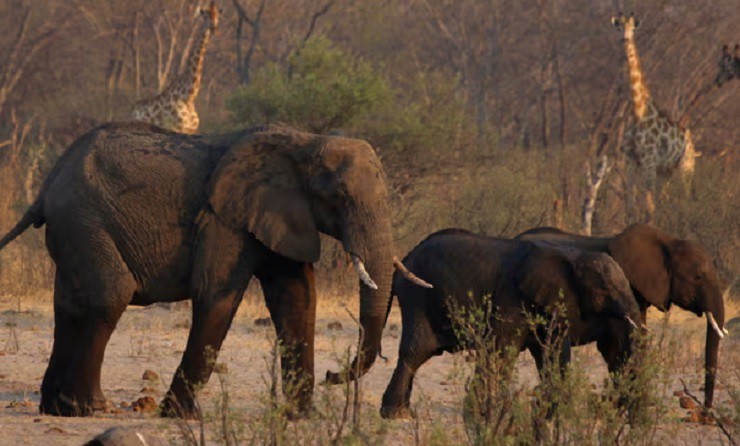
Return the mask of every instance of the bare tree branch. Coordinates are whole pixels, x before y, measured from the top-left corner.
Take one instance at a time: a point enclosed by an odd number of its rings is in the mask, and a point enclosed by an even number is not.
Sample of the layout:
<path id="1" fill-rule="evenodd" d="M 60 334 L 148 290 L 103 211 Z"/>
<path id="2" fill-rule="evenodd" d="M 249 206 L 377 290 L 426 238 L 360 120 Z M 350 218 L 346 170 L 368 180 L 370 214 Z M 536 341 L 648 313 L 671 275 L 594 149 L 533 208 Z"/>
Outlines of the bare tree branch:
<path id="1" fill-rule="evenodd" d="M 34 58 L 36 54 L 50 42 L 57 31 L 66 25 L 66 18 L 59 24 L 53 27 L 49 26 L 44 26 L 40 32 L 30 42 L 27 35 L 30 16 L 31 14 L 30 9 L 26 9 L 22 14 L 19 27 L 12 47 L 9 54 L 6 58 L 4 71 L 0 76 L 0 113 L 1 113 L 10 95 L 14 90 L 23 76 L 28 65 Z"/>
<path id="2" fill-rule="evenodd" d="M 311 19 L 309 27 L 305 36 L 303 40 L 304 44 L 309 40 L 313 33 L 315 29 L 318 19 L 327 14 L 335 2 L 335 0 L 330 0 L 313 15 Z"/>
<path id="3" fill-rule="evenodd" d="M 267 0 L 261 0 L 258 9 L 254 18 L 251 18 L 245 8 L 240 4 L 238 0 L 231 0 L 237 12 L 238 17 L 236 35 L 237 69 L 240 79 L 240 84 L 249 84 L 251 76 L 250 70 L 251 64 L 256 48 L 259 43 L 263 16 Z M 242 42 L 243 25 L 245 22 L 251 27 L 252 30 L 250 43 L 245 56 L 243 55 Z"/>

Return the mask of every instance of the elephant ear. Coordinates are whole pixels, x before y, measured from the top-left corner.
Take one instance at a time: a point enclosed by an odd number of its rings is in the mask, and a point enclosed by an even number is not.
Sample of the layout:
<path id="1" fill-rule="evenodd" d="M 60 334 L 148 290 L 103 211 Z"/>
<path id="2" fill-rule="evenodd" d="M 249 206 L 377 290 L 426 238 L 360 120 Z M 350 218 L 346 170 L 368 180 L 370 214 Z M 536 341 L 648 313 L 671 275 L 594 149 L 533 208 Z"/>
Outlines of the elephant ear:
<path id="1" fill-rule="evenodd" d="M 253 143 L 236 146 L 222 158 L 214 172 L 209 189 L 209 203 L 219 220 L 230 228 L 250 232 L 269 249 L 294 260 L 304 262 L 315 262 L 320 258 L 320 237 L 313 218 L 307 191 L 301 187 L 298 168 L 288 150 L 297 150 L 284 144 L 276 145 L 261 143 Z"/>
<path id="2" fill-rule="evenodd" d="M 665 236 L 656 229 L 644 224 L 636 224 L 628 228 L 609 242 L 609 254 L 616 260 L 632 287 L 645 301 L 663 311 L 669 310 L 670 305 L 669 298 L 670 282 L 669 273 L 667 268 L 668 262 L 664 241 Z"/>
<path id="3" fill-rule="evenodd" d="M 518 290 L 526 300 L 526 301 L 540 310 L 544 309 L 549 310 L 558 302 L 560 294 L 563 294 L 568 314 L 575 310 L 572 305 L 575 301 L 573 297 L 574 290 L 572 286 L 572 266 L 565 257 L 558 254 L 556 250 L 533 245 L 524 261 L 515 269 L 515 279 Z"/>

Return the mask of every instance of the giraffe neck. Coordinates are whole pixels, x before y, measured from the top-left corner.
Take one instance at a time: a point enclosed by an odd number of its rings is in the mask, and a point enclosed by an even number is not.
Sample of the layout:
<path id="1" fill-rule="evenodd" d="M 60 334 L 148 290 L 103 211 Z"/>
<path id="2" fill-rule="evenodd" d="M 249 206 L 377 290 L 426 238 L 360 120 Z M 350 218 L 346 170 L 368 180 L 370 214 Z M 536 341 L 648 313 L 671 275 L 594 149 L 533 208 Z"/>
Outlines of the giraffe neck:
<path id="1" fill-rule="evenodd" d="M 187 63 L 176 84 L 175 95 L 189 102 L 193 102 L 199 93 L 202 75 L 205 52 L 211 36 L 212 30 L 208 25 L 204 25 L 203 29 L 199 36 L 199 39 L 195 42 L 188 58 Z"/>
<path id="2" fill-rule="evenodd" d="M 651 95 L 645 83 L 644 76 L 633 35 L 624 41 L 627 58 L 628 67 L 632 97 L 633 113 L 638 120 L 642 120 L 650 112 L 653 107 Z"/>

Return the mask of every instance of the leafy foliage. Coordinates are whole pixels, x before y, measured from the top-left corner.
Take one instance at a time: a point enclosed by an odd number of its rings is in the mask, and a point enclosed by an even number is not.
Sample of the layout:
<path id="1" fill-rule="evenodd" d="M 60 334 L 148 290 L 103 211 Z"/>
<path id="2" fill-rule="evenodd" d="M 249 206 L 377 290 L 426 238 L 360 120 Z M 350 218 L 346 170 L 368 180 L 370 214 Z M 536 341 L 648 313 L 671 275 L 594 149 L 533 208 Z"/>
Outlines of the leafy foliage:
<path id="1" fill-rule="evenodd" d="M 239 88 L 228 101 L 227 105 L 232 114 L 233 121 L 240 127 L 271 121 L 280 121 L 320 133 L 361 125 L 371 116 L 386 107 L 393 99 L 392 89 L 376 68 L 359 58 L 351 55 L 335 46 L 330 40 L 323 38 L 309 39 L 303 48 L 292 53 L 287 64 L 269 63 L 256 72 L 253 80 L 249 85 Z"/>

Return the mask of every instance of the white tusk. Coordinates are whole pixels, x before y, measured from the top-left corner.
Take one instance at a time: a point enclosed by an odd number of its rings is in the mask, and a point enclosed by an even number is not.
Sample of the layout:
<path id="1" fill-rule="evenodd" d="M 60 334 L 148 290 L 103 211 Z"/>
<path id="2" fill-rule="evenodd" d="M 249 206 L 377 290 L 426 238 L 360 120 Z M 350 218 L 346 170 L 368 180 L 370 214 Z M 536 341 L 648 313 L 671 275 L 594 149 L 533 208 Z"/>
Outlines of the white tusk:
<path id="1" fill-rule="evenodd" d="M 723 331 L 725 335 L 729 335 L 729 330 L 725 327 L 723 327 L 722 330 Z"/>
<path id="2" fill-rule="evenodd" d="M 136 435 L 144 446 L 148 446 L 148 444 L 143 436 L 140 432 L 136 432 Z"/>
<path id="3" fill-rule="evenodd" d="M 433 285 L 425 281 L 414 274 L 408 270 L 405 266 L 398 258 L 394 256 L 393 261 L 394 266 L 405 278 L 413 283 L 422 287 L 432 289 Z"/>
<path id="4" fill-rule="evenodd" d="M 720 339 L 724 339 L 724 334 L 722 330 L 720 329 L 713 316 L 711 312 L 707 311 L 706 310 L 705 315 L 708 321 L 714 330 L 718 335 Z"/>
<path id="5" fill-rule="evenodd" d="M 369 274 L 366 270 L 364 265 L 360 258 L 352 254 L 351 258 L 356 271 L 360 278 L 363 283 L 373 290 L 377 290 L 378 288 L 376 284 L 372 279 Z"/>
<path id="6" fill-rule="evenodd" d="M 637 329 L 639 328 L 637 324 L 628 316 L 624 316 L 625 320 L 635 329 Z"/>

